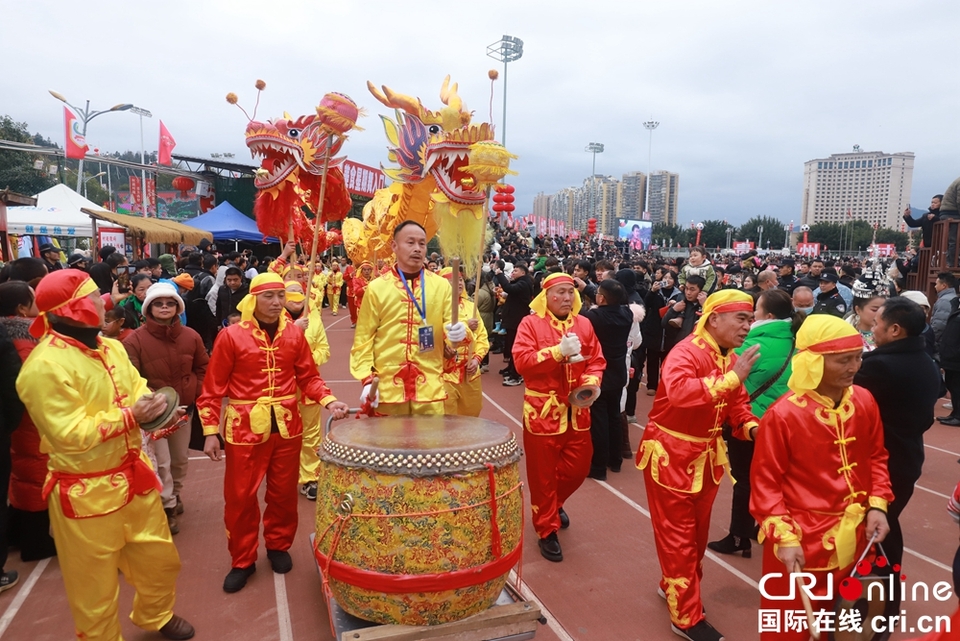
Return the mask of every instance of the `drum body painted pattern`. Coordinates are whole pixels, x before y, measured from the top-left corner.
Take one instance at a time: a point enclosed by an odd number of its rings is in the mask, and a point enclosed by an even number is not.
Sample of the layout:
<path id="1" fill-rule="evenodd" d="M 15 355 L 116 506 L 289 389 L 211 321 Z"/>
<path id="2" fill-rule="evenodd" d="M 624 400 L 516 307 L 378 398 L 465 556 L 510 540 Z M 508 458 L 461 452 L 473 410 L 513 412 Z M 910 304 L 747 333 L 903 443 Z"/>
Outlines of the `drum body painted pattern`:
<path id="1" fill-rule="evenodd" d="M 414 416 L 344 421 L 328 434 L 320 448 L 315 553 L 327 588 L 342 608 L 350 614 L 373 622 L 413 625 L 433 625 L 462 619 L 492 607 L 503 587 L 509 570 L 517 563 L 522 545 L 523 505 L 519 468 L 519 448 L 511 429 L 493 422 L 469 417 L 420 417 Z"/>

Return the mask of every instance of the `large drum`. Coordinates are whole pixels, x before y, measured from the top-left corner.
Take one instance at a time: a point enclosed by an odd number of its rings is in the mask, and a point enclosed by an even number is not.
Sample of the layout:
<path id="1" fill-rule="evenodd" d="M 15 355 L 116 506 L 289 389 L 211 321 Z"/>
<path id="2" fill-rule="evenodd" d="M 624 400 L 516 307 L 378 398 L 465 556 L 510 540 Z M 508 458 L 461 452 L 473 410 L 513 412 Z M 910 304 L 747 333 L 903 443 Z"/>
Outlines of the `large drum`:
<path id="1" fill-rule="evenodd" d="M 511 429 L 490 421 L 467 417 L 417 416 L 350 420 L 337 425 L 325 438 L 320 449 L 315 552 L 325 582 L 338 604 L 349 614 L 378 623 L 432 625 L 458 620 L 492 607 L 503 587 L 509 570 L 518 562 L 521 550 L 523 504 L 518 462 L 521 454 Z"/>

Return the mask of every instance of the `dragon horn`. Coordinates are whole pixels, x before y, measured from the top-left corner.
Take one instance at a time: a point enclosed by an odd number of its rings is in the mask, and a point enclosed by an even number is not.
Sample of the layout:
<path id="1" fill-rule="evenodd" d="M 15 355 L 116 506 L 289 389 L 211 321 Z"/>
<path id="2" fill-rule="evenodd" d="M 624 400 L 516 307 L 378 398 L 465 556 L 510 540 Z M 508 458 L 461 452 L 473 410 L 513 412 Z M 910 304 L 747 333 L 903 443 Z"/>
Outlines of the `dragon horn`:
<path id="1" fill-rule="evenodd" d="M 462 110 L 462 101 L 458 94 L 458 84 L 454 83 L 451 87 L 450 82 L 450 75 L 447 75 L 444 79 L 440 94 L 441 101 L 446 105 L 450 106 L 458 112 Z"/>
<path id="2" fill-rule="evenodd" d="M 388 107 L 401 109 L 409 114 L 419 118 L 421 115 L 422 109 L 419 100 L 412 97 L 394 92 L 388 87 L 384 85 L 382 94 L 369 80 L 367 84 L 368 89 L 377 100 Z"/>

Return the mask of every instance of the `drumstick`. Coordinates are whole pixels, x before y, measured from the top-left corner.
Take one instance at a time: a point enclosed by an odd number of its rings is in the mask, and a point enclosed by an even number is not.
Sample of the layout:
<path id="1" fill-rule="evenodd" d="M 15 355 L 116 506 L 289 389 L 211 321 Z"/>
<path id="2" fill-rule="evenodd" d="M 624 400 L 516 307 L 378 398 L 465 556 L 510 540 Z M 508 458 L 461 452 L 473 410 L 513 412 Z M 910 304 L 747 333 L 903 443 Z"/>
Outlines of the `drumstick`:
<path id="1" fill-rule="evenodd" d="M 798 574 L 803 572 L 798 560 L 794 562 L 794 576 L 806 614 L 809 629 L 811 638 L 815 641 L 819 641 L 820 637 L 820 633 L 818 628 L 815 623 L 811 601 Z"/>
<path id="2" fill-rule="evenodd" d="M 379 381 L 379 377 L 374 376 L 371 381 L 370 385 L 370 389 L 367 396 L 367 402 L 372 403 L 375 399 L 378 391 Z"/>

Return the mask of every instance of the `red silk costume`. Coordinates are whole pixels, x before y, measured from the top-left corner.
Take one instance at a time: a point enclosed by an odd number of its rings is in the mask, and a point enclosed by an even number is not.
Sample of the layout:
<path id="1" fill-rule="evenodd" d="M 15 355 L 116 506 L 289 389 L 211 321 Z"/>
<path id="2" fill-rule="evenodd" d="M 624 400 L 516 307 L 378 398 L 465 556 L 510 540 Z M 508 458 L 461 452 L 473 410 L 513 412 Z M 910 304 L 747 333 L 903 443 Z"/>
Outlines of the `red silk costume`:
<path id="1" fill-rule="evenodd" d="M 703 619 L 701 596 L 702 562 L 708 540 L 712 506 L 727 465 L 726 446 L 721 435 L 724 421 L 734 426 L 734 436 L 744 439 L 757 423 L 750 410 L 747 392 L 732 369 L 737 358 L 731 349 L 723 355 L 710 334 L 704 331 L 690 335 L 672 349 L 664 363 L 661 378 L 637 457 L 638 467 L 644 471 L 644 480 L 662 575 L 659 586 L 666 595 L 672 623 L 682 629 L 690 628 Z"/>
<path id="2" fill-rule="evenodd" d="M 356 325 L 360 308 L 362 304 L 363 298 L 369 281 L 364 278 L 361 271 L 357 270 L 353 274 L 347 286 L 348 300 L 350 305 L 351 323 Z"/>
<path id="3" fill-rule="evenodd" d="M 256 491 L 269 474 L 264 515 L 264 539 L 268 550 L 288 551 L 294 539 L 298 523 L 297 488 L 302 429 L 296 394 L 298 386 L 303 396 L 326 406 L 335 399 L 320 376 L 302 331 L 283 314 L 273 341 L 255 320 L 246 320 L 222 330 L 216 340 L 201 395 L 197 404 L 205 435 L 218 434 L 221 418 L 221 402 L 224 397 L 229 398 L 223 414 L 226 445 L 226 472 L 224 481 L 225 521 L 233 568 L 252 566 L 257 557 L 260 510 Z"/>
<path id="4" fill-rule="evenodd" d="M 815 593 L 826 594 L 827 574 L 834 574 L 834 595 L 841 579 L 847 576 L 867 544 L 863 519 L 870 507 L 885 510 L 892 499 L 882 425 L 877 404 L 869 391 L 854 385 L 848 389 L 836 410 L 833 401 L 811 390 L 801 395 L 790 391 L 773 404 L 764 415 L 758 432 L 751 472 L 751 512 L 761 525 L 760 541 L 769 540 L 764 546 L 763 574 L 782 573 L 782 578 L 766 580 L 765 591 L 772 595 L 787 595 L 791 576 L 775 552 L 779 546 L 801 546 L 806 561 L 803 571 L 817 575 Z M 799 595 L 794 601 L 774 601 L 761 597 L 761 609 L 803 610 Z M 798 632 L 762 633 L 761 639 L 807 639 L 809 631 Z M 814 609 L 825 608 L 832 611 L 832 603 L 814 600 Z"/>
<path id="5" fill-rule="evenodd" d="M 525 459 L 533 514 L 533 524 L 539 537 L 543 539 L 560 528 L 559 510 L 567 499 L 583 482 L 589 472 L 593 449 L 590 434 L 590 409 L 571 407 L 568 400 L 569 392 L 582 385 L 598 386 L 606 363 L 590 321 L 573 313 L 561 322 L 548 311 L 543 317 L 533 314 L 524 318 L 520 324 L 513 347 L 512 356 L 516 370 L 523 377 L 525 385 L 523 414 Z M 557 347 L 564 335 L 573 332 L 580 338 L 582 362 L 566 364 Z"/>
<path id="6" fill-rule="evenodd" d="M 349 314 L 351 319 L 351 323 L 355 325 L 357 321 L 357 312 L 358 308 L 352 292 L 352 283 L 354 278 L 358 272 L 352 264 L 348 264 L 343 270 L 344 286 L 346 288 L 347 296 L 347 303 Z"/>

